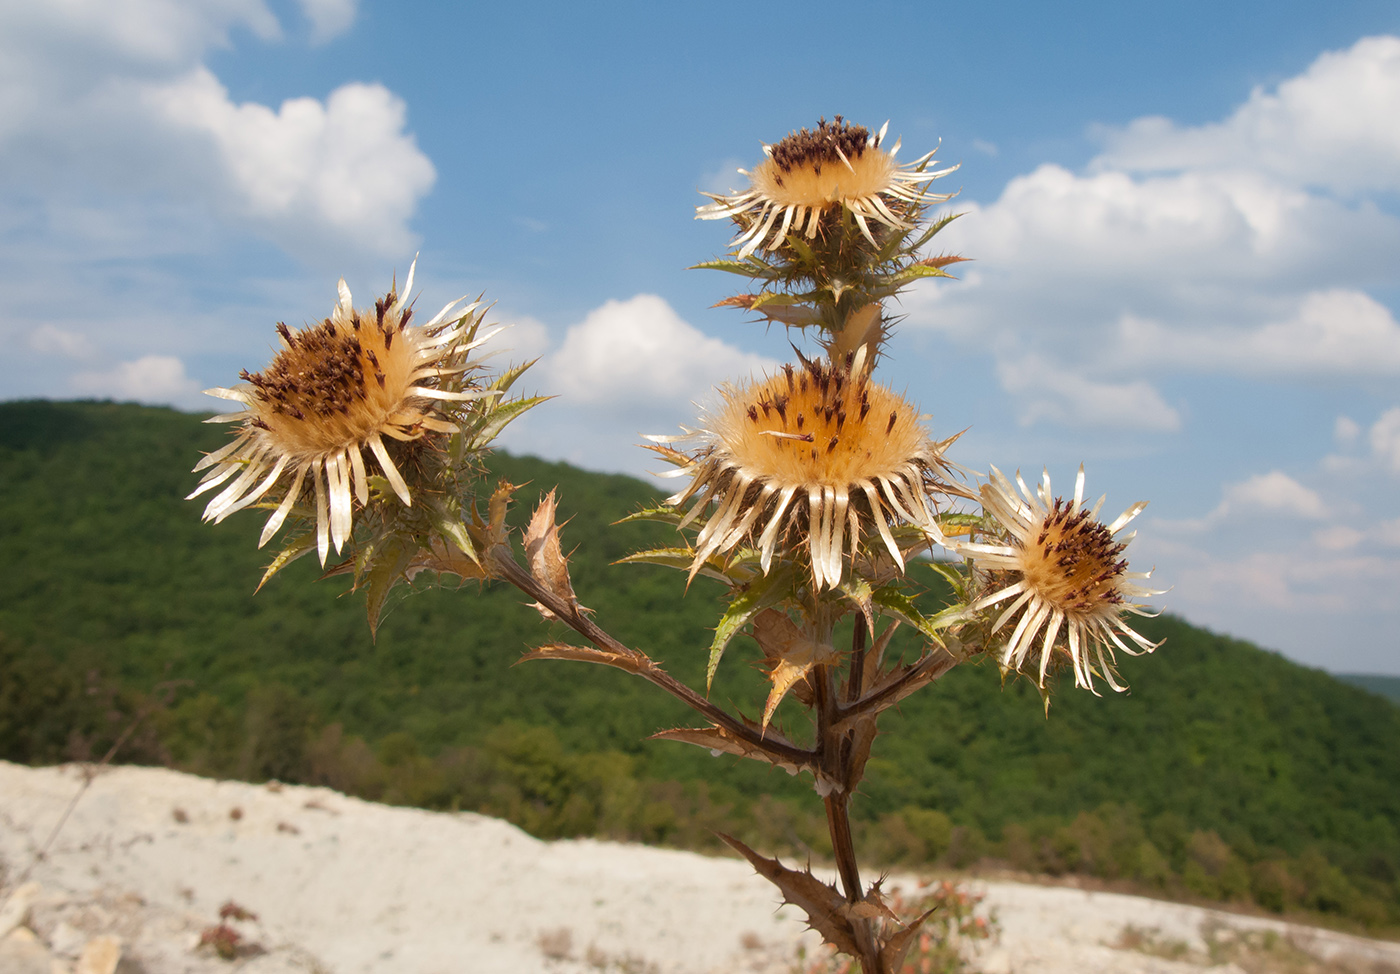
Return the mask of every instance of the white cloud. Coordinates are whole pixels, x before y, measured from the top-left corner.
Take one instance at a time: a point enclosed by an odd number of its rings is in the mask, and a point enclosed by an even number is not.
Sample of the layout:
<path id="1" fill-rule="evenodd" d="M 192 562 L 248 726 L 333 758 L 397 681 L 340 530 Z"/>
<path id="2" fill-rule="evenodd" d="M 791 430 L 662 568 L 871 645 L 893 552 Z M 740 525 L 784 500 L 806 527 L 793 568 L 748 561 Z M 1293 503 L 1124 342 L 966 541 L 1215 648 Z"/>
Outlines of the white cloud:
<path id="1" fill-rule="evenodd" d="M 1337 416 L 1334 426 L 1334 437 L 1339 443 L 1348 444 L 1355 442 L 1359 437 L 1361 430 L 1360 425 L 1346 415 Z"/>
<path id="2" fill-rule="evenodd" d="M 1400 37 L 1364 39 L 1348 50 L 1321 55 L 1308 70 L 1270 90 L 1258 89 L 1230 117 L 1217 124 L 1186 128 L 1156 117 L 1104 132 L 1105 150 L 1080 173 L 1049 162 L 1011 181 L 991 204 L 958 207 L 969 212 L 940 235 L 937 247 L 977 259 L 963 283 L 930 285 L 905 300 L 909 323 L 932 328 L 975 352 L 990 353 L 1020 418 L 1076 426 L 1115 408 L 1156 418 L 1140 427 L 1172 432 L 1182 425 L 1157 386 L 1166 375 L 1219 373 L 1328 381 L 1400 376 L 1400 327 L 1394 310 L 1378 300 L 1376 288 L 1391 286 L 1400 256 L 1400 219 L 1389 196 L 1400 178 Z"/>
<path id="3" fill-rule="evenodd" d="M 1211 517 L 1217 519 L 1229 516 L 1247 516 L 1261 514 L 1272 514 L 1314 519 L 1328 517 L 1328 508 L 1319 494 L 1280 471 L 1276 470 L 1266 474 L 1256 475 L 1243 482 L 1227 486 L 1221 503 Z"/>
<path id="4" fill-rule="evenodd" d="M 236 212 L 245 208 L 257 219 L 285 234 L 309 223 L 328 234 L 356 238 L 360 249 L 384 255 L 401 253 L 413 244 L 406 222 L 435 179 L 435 169 L 405 131 L 405 104 L 381 85 L 347 84 L 334 91 L 324 104 L 312 98 L 289 99 L 276 111 L 256 103 L 233 104 L 222 84 L 206 69 L 200 68 L 178 81 L 148 90 L 147 101 L 174 127 L 211 139 L 228 179 L 224 208 Z"/>
<path id="5" fill-rule="evenodd" d="M 1228 371 L 1244 374 L 1374 376 L 1400 376 L 1400 327 L 1389 309 L 1361 291 L 1334 289 L 1304 294 L 1292 316 L 1251 328 L 1218 328 L 1203 330 L 1167 326 L 1126 314 L 1118 322 L 1122 360 L 1142 366 L 1170 364 L 1193 371 Z"/>
<path id="6" fill-rule="evenodd" d="M 348 31 L 353 24 L 357 14 L 357 0 L 299 0 L 304 14 L 310 22 L 312 27 L 311 41 L 315 44 L 322 44 Z"/>
<path id="7" fill-rule="evenodd" d="M 715 383 L 774 367 L 778 364 L 707 336 L 680 318 L 660 296 L 643 294 L 624 301 L 611 300 L 589 314 L 583 322 L 570 328 L 557 351 L 542 364 L 550 389 L 575 403 L 597 404 L 670 403 L 705 397 Z"/>
<path id="8" fill-rule="evenodd" d="M 1400 189 L 1400 109 L 1400 37 L 1382 36 L 1362 39 L 1347 50 L 1323 53 L 1303 74 L 1284 82 L 1271 91 L 1257 87 L 1246 102 L 1225 122 L 1183 128 L 1162 117 L 1141 118 L 1122 131 L 1107 133 L 1108 148 L 1095 165 L 1141 172 L 1245 167 L 1269 172 L 1293 184 L 1316 184 L 1349 191 Z"/>
<path id="9" fill-rule="evenodd" d="M 710 400 L 717 384 L 776 368 L 778 363 L 707 336 L 684 320 L 660 296 L 641 294 L 626 300 L 610 300 L 568 329 L 554 348 L 542 348 L 539 343 L 546 339 L 543 326 L 526 318 L 520 342 L 508 331 L 500 343 L 512 347 L 514 361 L 541 353 L 541 360 L 519 384 L 556 396 L 509 427 L 501 439 L 504 448 L 564 460 L 595 470 L 623 470 L 640 476 L 665 465 L 639 446 L 641 434 L 679 434 L 683 426 L 694 427 L 702 409 L 697 403 Z"/>
<path id="10" fill-rule="evenodd" d="M 187 376 L 183 362 L 172 356 L 148 355 L 134 361 L 122 362 L 111 370 L 78 373 L 70 380 L 74 391 L 82 395 L 153 404 L 188 404 L 195 398 L 198 391 L 198 385 Z"/>
<path id="11" fill-rule="evenodd" d="M 51 323 L 45 323 L 38 326 L 30 335 L 27 341 L 29 348 L 41 354 L 80 359 L 91 357 L 95 351 L 92 344 L 86 337 L 73 331 L 61 328 Z"/>
<path id="12" fill-rule="evenodd" d="M 1359 546 L 1366 538 L 1365 533 L 1354 528 L 1344 525 L 1338 525 L 1333 527 L 1321 528 L 1314 532 L 1312 536 L 1313 543 L 1324 550 L 1333 551 L 1347 551 Z"/>
<path id="13" fill-rule="evenodd" d="M 54 213 L 83 207 L 96 226 L 102 223 L 100 210 L 119 211 L 132 199 L 150 210 L 173 204 L 220 217 L 224 234 L 252 231 L 299 255 L 326 259 L 403 253 L 414 245 L 408 222 L 435 179 L 434 168 L 406 130 L 406 105 L 380 84 L 345 83 L 324 100 L 291 97 L 278 107 L 235 102 L 203 61 L 211 48 L 230 46 L 245 30 L 266 42 L 281 38 L 280 26 L 262 0 L 56 0 L 50 3 L 0 5 L 0 164 L 8 174 L 0 214 L 35 197 Z M 355 14 L 354 0 L 303 0 L 317 36 L 348 28 Z M 58 248 L 72 252 L 89 243 L 81 233 L 50 219 L 42 221 Z"/>
<path id="14" fill-rule="evenodd" d="M 1021 403 L 1020 420 L 1024 426 L 1047 420 L 1070 426 L 1161 431 L 1174 431 L 1180 427 L 1180 416 L 1148 383 L 1140 381 L 1124 383 L 1097 381 L 1070 371 L 1063 366 L 1035 356 L 1017 360 L 999 362 L 998 375 L 1004 388 L 1018 396 Z"/>
<path id="15" fill-rule="evenodd" d="M 81 73 L 90 65 L 72 55 L 83 53 L 97 58 L 102 68 L 119 59 L 129 65 L 183 67 L 211 47 L 228 46 L 232 30 L 245 28 L 264 41 L 276 40 L 282 35 L 278 22 L 263 0 L 46 0 L 42 3 L 6 3 L 0 6 L 0 47 L 7 56 L 3 59 L 13 71 L 21 65 L 40 66 L 55 52 L 70 62 L 61 66 Z"/>
<path id="16" fill-rule="evenodd" d="M 1377 533 L 1378 540 L 1384 545 L 1396 547 L 1400 547 L 1400 518 L 1391 519 L 1378 524 Z"/>
<path id="17" fill-rule="evenodd" d="M 1394 473 L 1400 474 L 1400 407 L 1394 407 L 1384 412 L 1370 429 L 1368 439 L 1374 455 Z"/>

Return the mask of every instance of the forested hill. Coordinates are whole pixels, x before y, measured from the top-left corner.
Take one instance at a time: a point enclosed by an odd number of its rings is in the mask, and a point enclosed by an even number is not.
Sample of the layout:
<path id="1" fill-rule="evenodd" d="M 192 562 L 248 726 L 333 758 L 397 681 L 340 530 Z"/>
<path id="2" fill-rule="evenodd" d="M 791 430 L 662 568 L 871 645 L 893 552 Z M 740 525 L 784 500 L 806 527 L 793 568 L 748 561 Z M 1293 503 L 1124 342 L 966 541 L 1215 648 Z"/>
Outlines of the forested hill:
<path id="1" fill-rule="evenodd" d="M 228 434 L 177 411 L 105 403 L 14 402 L 0 407 L 0 757 L 36 763 L 101 752 L 137 713 L 149 713 L 118 759 L 165 762 L 207 774 L 322 782 L 382 800 L 486 810 L 545 835 L 597 833 L 704 847 L 719 825 L 770 848 L 821 852 L 825 838 L 809 782 L 646 736 L 688 720 L 684 712 L 643 682 L 587 664 L 512 663 L 549 633 L 512 590 L 428 590 L 395 607 L 372 642 L 361 602 L 304 559 L 253 595 L 267 557 L 255 547 L 263 517 L 245 513 L 215 527 L 200 524 L 201 503 L 182 500 L 198 480 L 189 468 Z M 1099 698 L 1061 686 L 1047 719 L 1033 686 L 1001 683 L 994 667 L 964 667 L 908 700 L 885 721 L 856 811 L 863 818 L 866 848 L 880 860 L 968 865 L 988 856 L 1026 870 L 1083 872 L 1185 895 L 1254 901 L 1272 909 L 1321 911 L 1378 929 L 1400 927 L 1400 706 L 1253 646 L 1166 617 L 1141 623 L 1148 636 L 1169 640 L 1155 655 L 1123 663 L 1132 693 Z M 633 549 L 668 539 L 663 525 L 609 525 L 656 494 L 641 481 L 497 454 L 490 473 L 521 484 L 517 520 L 556 483 L 580 597 L 615 634 L 663 659 L 675 674 L 700 686 L 716 589 L 701 578 L 686 593 L 682 573 L 609 564 Z M 735 642 L 713 694 L 755 713 L 763 698 L 748 646 Z"/>

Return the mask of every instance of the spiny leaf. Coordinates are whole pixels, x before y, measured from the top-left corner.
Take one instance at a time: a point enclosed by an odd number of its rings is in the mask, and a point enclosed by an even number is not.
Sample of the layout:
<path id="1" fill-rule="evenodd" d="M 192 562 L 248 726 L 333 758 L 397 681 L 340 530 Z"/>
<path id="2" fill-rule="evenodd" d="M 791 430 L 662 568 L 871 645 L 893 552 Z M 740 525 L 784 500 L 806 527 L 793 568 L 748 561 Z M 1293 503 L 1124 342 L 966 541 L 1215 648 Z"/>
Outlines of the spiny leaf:
<path id="1" fill-rule="evenodd" d="M 786 242 L 797 255 L 800 262 L 807 263 L 817 263 L 817 257 L 810 245 L 800 236 L 796 234 L 790 234 Z"/>
<path id="2" fill-rule="evenodd" d="M 760 276 L 767 265 L 749 259 L 742 261 L 720 259 L 698 263 L 689 269 L 710 269 L 733 273 L 748 277 Z"/>
<path id="3" fill-rule="evenodd" d="M 312 551 L 318 546 L 313 532 L 307 532 L 288 540 L 283 548 L 268 566 L 258 584 L 256 591 L 260 590 L 272 576 L 292 562 Z"/>
<path id="4" fill-rule="evenodd" d="M 776 708 L 789 691 L 795 688 L 799 699 L 810 705 L 814 695 L 806 677 L 816 665 L 834 660 L 837 655 L 830 645 L 820 645 L 814 642 L 783 612 L 769 608 L 757 614 L 753 621 L 753 634 L 771 665 L 769 675 L 772 687 L 766 703 L 761 726 L 766 730 Z"/>
<path id="5" fill-rule="evenodd" d="M 789 568 L 783 568 L 756 579 L 734 597 L 727 608 L 716 629 L 716 634 L 710 649 L 710 656 L 707 668 L 707 693 L 712 684 L 714 676 L 725 648 L 735 635 L 755 614 L 779 601 L 791 587 L 793 571 Z"/>
<path id="6" fill-rule="evenodd" d="M 807 914 L 809 925 L 823 937 L 824 941 L 853 957 L 859 954 L 854 931 L 846 915 L 846 899 L 832 886 L 819 880 L 808 871 L 799 872 L 785 867 L 777 860 L 762 856 L 737 839 L 721 833 L 719 837 L 746 858 L 758 873 L 778 887 L 787 903 L 797 906 Z"/>
<path id="7" fill-rule="evenodd" d="M 382 543 L 372 563 L 357 582 L 356 589 L 365 589 L 369 626 L 372 638 L 376 635 L 385 604 L 393 588 L 401 581 L 405 580 L 405 573 L 417 549 L 406 545 L 401 539 L 391 538 Z"/>
<path id="8" fill-rule="evenodd" d="M 911 252 L 920 250 L 942 230 L 955 220 L 961 217 L 964 213 L 953 213 L 945 216 L 931 224 L 909 248 Z"/>
<path id="9" fill-rule="evenodd" d="M 488 521 L 483 527 L 487 547 L 505 546 L 508 542 L 509 530 L 505 521 L 509 507 L 513 500 L 513 494 L 517 487 L 502 477 L 488 502 Z M 474 519 L 478 516 L 474 513 Z"/>
<path id="10" fill-rule="evenodd" d="M 555 516 L 555 491 L 551 490 L 539 503 L 526 530 L 523 540 L 532 575 L 548 592 L 577 611 L 579 607 L 572 586 L 566 559 L 562 553 Z M 554 620 L 556 615 L 541 603 L 535 603 L 535 607 L 545 619 Z"/>
<path id="11" fill-rule="evenodd" d="M 753 297 L 748 305 L 751 310 L 758 310 L 770 305 L 777 306 L 790 306 L 805 303 L 809 296 L 805 295 L 782 294 L 771 292 L 764 292 Z"/>
<path id="12" fill-rule="evenodd" d="M 473 561 L 479 563 L 479 557 L 465 527 L 459 520 L 448 513 L 441 501 L 434 498 L 424 502 L 422 506 L 433 526 L 443 538 L 452 542 Z"/>
<path id="13" fill-rule="evenodd" d="M 519 365 L 513 366 L 502 372 L 489 384 L 487 388 L 504 392 L 508 390 L 518 378 L 538 361 L 537 357 Z"/>
<path id="14" fill-rule="evenodd" d="M 714 754 L 725 753 L 762 762 L 784 770 L 793 775 L 806 768 L 807 764 L 799 764 L 787 757 L 769 751 L 721 727 L 713 726 L 708 728 L 679 728 L 658 732 L 650 737 L 654 740 L 669 740 L 692 744 L 709 750 Z M 770 728 L 763 732 L 764 740 L 788 747 L 795 746 L 777 731 Z"/>
<path id="15" fill-rule="evenodd" d="M 951 274 L 938 267 L 921 264 L 914 264 L 889 277 L 888 281 L 896 286 L 905 284 L 915 280 L 926 278 L 954 278 Z"/>
<path id="16" fill-rule="evenodd" d="M 615 564 L 652 564 L 687 571 L 693 566 L 695 551 L 690 548 L 672 547 L 653 549 L 636 552 L 612 563 Z M 699 574 L 727 582 L 732 580 L 724 573 L 722 563 L 718 557 L 713 557 L 699 569 Z"/>
<path id="17" fill-rule="evenodd" d="M 533 660 L 558 659 L 588 662 L 611 666 L 633 672 L 638 670 L 638 663 L 634 658 L 627 655 L 590 647 L 580 647 L 566 644 L 550 643 L 536 648 L 523 654 L 518 662 Z"/>
<path id="18" fill-rule="evenodd" d="M 843 580 L 840 586 L 841 591 L 854 603 L 864 617 L 868 632 L 873 634 L 875 630 L 875 624 L 873 608 L 873 589 L 869 581 L 856 575 Z"/>
<path id="19" fill-rule="evenodd" d="M 673 526 L 679 524 L 683 514 L 674 508 L 659 506 L 660 507 L 645 508 L 632 513 L 612 523 L 617 525 L 640 521 L 651 521 L 669 524 Z"/>
<path id="20" fill-rule="evenodd" d="M 508 424 L 528 410 L 552 398 L 548 396 L 538 396 L 505 402 L 491 409 L 482 423 L 474 428 L 475 440 L 478 445 L 484 445 L 492 441 Z"/>
<path id="21" fill-rule="evenodd" d="M 880 953 L 882 965 L 886 971 L 899 971 L 913 943 L 915 937 L 925 921 L 938 908 L 935 907 L 914 920 L 907 926 L 893 934 L 882 947 Z"/>
<path id="22" fill-rule="evenodd" d="M 937 632 L 939 627 L 933 624 L 917 607 L 909 598 L 894 585 L 887 585 L 872 591 L 872 600 L 884 610 L 917 629 L 926 637 L 935 641 L 939 639 Z"/>

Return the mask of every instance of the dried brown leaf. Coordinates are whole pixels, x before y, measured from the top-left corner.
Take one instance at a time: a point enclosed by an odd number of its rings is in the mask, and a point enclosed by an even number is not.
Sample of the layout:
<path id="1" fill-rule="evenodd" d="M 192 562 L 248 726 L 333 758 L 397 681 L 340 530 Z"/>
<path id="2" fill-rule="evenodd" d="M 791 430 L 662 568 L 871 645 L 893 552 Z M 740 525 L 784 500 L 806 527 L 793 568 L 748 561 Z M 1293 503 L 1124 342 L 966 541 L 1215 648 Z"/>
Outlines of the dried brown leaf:
<path id="1" fill-rule="evenodd" d="M 580 609 L 572 587 L 566 558 L 562 553 L 556 521 L 555 491 L 551 490 L 539 503 L 526 530 L 523 541 L 532 576 L 551 594 L 574 609 Z M 534 606 L 547 620 L 554 620 L 558 616 L 538 601 Z"/>
<path id="2" fill-rule="evenodd" d="M 679 741 L 706 748 L 717 754 L 726 753 L 767 763 L 796 775 L 803 767 L 786 757 L 771 752 L 742 738 L 722 727 L 704 728 L 679 728 L 658 732 L 650 739 Z M 775 731 L 765 730 L 764 735 L 765 739 L 787 747 L 793 747 L 792 743 Z"/>
<path id="3" fill-rule="evenodd" d="M 711 306 L 716 308 L 723 307 L 739 307 L 745 309 L 750 309 L 758 296 L 753 294 L 738 294 L 724 299 Z"/>
<path id="4" fill-rule="evenodd" d="M 508 538 L 508 529 L 505 523 L 506 514 L 516 487 L 507 480 L 502 479 L 498 484 L 488 503 L 487 546 L 506 545 Z"/>
<path id="5" fill-rule="evenodd" d="M 409 563 L 405 573 L 411 581 L 419 572 L 426 570 L 441 574 L 453 574 L 464 580 L 485 580 L 491 577 L 483 565 L 469 556 L 459 548 L 448 544 L 440 538 L 433 537 L 428 548 L 420 548 Z"/>
<path id="6" fill-rule="evenodd" d="M 752 626 L 753 634 L 771 665 L 769 674 L 772 688 L 766 703 L 761 726 L 766 730 L 775 709 L 788 692 L 794 690 L 801 701 L 810 706 L 814 698 L 808 675 L 815 666 L 835 659 L 836 654 L 831 646 L 817 643 L 808 638 L 786 613 L 773 609 L 767 609 L 755 616 Z"/>
<path id="7" fill-rule="evenodd" d="M 935 910 L 931 909 L 888 938 L 881 948 L 880 953 L 883 969 L 890 971 L 898 971 L 914 942 L 914 938 L 925 921 Z"/>
<path id="8" fill-rule="evenodd" d="M 823 937 L 824 941 L 852 956 L 859 955 L 854 931 L 846 915 L 848 906 L 843 896 L 832 886 L 819 880 L 808 871 L 796 871 L 783 866 L 778 860 L 766 858 L 731 836 L 720 834 L 720 838 L 746 858 L 758 873 L 778 887 L 787 903 L 797 906 L 807 914 L 809 925 Z"/>
<path id="9" fill-rule="evenodd" d="M 559 643 L 551 643 L 536 648 L 523 654 L 519 661 L 543 659 L 560 659 L 596 663 L 636 672 L 639 668 L 637 660 L 628 655 L 590 647 L 581 647 Z"/>

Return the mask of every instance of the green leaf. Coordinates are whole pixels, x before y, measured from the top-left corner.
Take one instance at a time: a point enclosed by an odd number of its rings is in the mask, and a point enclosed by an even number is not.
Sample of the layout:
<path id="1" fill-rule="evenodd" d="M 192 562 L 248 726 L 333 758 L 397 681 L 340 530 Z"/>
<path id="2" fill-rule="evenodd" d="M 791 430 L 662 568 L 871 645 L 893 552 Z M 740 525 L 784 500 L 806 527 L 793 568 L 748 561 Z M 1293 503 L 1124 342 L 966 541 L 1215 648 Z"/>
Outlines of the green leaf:
<path id="1" fill-rule="evenodd" d="M 480 559 L 463 523 L 447 511 L 440 502 L 433 501 L 425 503 L 424 508 L 434 528 L 445 538 L 451 541 L 474 562 L 480 565 Z"/>
<path id="2" fill-rule="evenodd" d="M 893 259 L 900 250 L 904 241 L 912 231 L 912 229 L 891 233 L 888 238 L 876 254 L 873 262 L 876 266 L 884 264 Z"/>
<path id="3" fill-rule="evenodd" d="M 719 260 L 707 261 L 694 265 L 689 269 L 712 269 L 741 275 L 747 277 L 755 277 L 762 276 L 765 265 L 750 259 L 745 261 L 727 260 Z"/>
<path id="4" fill-rule="evenodd" d="M 793 573 L 791 568 L 786 567 L 774 570 L 771 574 L 757 578 L 733 598 L 716 628 L 716 634 L 710 649 L 710 656 L 707 668 L 707 693 L 711 685 L 724 650 L 733 637 L 759 612 L 781 600 L 791 589 Z"/>
<path id="5" fill-rule="evenodd" d="M 952 222 L 963 215 L 963 213 L 954 213 L 943 217 L 931 225 L 909 248 L 911 253 L 917 251 L 927 244 L 933 237 Z"/>
<path id="6" fill-rule="evenodd" d="M 617 560 L 612 564 L 654 564 L 688 571 L 694 561 L 695 551 L 691 548 L 672 547 L 651 549 L 636 552 Z"/>
<path id="7" fill-rule="evenodd" d="M 386 541 L 356 587 L 365 589 L 369 627 L 373 638 L 376 634 L 385 603 L 393 589 L 399 582 L 405 580 L 405 572 L 415 552 L 415 547 L 406 545 L 399 539 L 391 539 Z"/>
<path id="8" fill-rule="evenodd" d="M 947 581 L 955 592 L 962 593 L 967 582 L 967 576 L 964 571 L 961 564 L 931 560 L 924 563 L 931 569 Z"/>
<path id="9" fill-rule="evenodd" d="M 897 286 L 922 278 L 940 278 L 957 279 L 952 275 L 940 268 L 922 264 L 914 264 L 889 277 L 888 281 Z"/>
<path id="10" fill-rule="evenodd" d="M 919 630 L 923 635 L 932 640 L 938 640 L 937 627 L 927 618 L 907 596 L 893 585 L 888 585 L 875 590 L 872 594 L 873 601 L 890 614 Z"/>
<path id="11" fill-rule="evenodd" d="M 478 448 L 492 441 L 508 424 L 528 410 L 554 397 L 546 396 L 537 396 L 506 402 L 495 408 L 485 417 L 485 421 L 474 429 L 474 443 Z"/>
<path id="12" fill-rule="evenodd" d="M 766 306 L 790 306 L 804 303 L 805 296 L 780 294 L 772 292 L 765 292 L 755 297 L 750 306 L 750 310 L 757 310 Z"/>
<path id="13" fill-rule="evenodd" d="M 316 548 L 316 540 L 313 532 L 307 532 L 287 540 L 284 547 L 268 566 L 257 586 L 258 590 L 274 575 L 289 564 L 308 553 Z"/>
<path id="14" fill-rule="evenodd" d="M 807 242 L 802 237 L 795 233 L 790 233 L 787 238 L 787 245 L 798 255 L 799 261 L 812 264 L 817 263 L 817 258 L 815 253 Z"/>
<path id="15" fill-rule="evenodd" d="M 658 506 L 659 507 L 646 508 L 636 511 L 613 523 L 617 525 L 638 521 L 652 521 L 674 525 L 678 525 L 683 515 L 680 511 L 670 507 Z"/>
<path id="16" fill-rule="evenodd" d="M 842 582 L 840 586 L 841 591 L 855 604 L 864 617 L 869 631 L 873 633 L 874 629 L 874 620 L 872 604 L 873 594 L 873 589 L 868 580 L 858 577 L 850 577 Z"/>
<path id="17" fill-rule="evenodd" d="M 502 372 L 487 388 L 504 392 L 509 390 L 512 384 L 526 371 L 539 360 L 536 358 Z"/>

